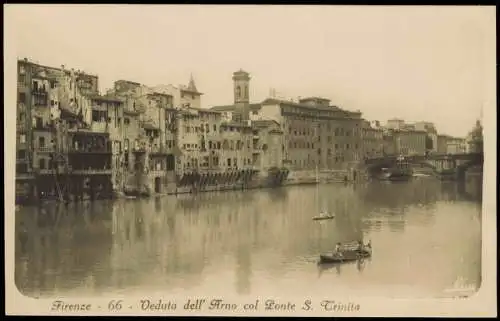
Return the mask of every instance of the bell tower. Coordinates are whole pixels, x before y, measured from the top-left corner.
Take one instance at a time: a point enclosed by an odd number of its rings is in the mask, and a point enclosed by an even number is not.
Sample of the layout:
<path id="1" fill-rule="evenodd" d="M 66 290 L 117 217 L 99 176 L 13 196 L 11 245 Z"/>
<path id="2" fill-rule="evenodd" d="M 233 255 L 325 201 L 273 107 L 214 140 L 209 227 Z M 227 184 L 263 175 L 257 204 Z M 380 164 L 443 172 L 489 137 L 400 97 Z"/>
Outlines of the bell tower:
<path id="1" fill-rule="evenodd" d="M 245 121 L 249 119 L 249 85 L 250 77 L 248 73 L 240 69 L 239 71 L 234 72 L 232 77 L 233 81 L 234 91 L 234 104 L 239 115 L 241 121 Z"/>

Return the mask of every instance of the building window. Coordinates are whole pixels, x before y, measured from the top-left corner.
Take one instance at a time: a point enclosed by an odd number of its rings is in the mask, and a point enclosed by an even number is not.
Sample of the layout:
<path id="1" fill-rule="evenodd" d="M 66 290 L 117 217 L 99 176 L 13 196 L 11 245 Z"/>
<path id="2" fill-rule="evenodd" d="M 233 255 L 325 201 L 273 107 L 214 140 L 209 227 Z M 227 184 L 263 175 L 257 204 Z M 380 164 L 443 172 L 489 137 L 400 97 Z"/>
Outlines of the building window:
<path id="1" fill-rule="evenodd" d="M 44 160 L 43 158 L 39 160 L 39 169 L 44 170 L 42 169 L 46 169 L 46 165 L 45 158 Z"/>
<path id="2" fill-rule="evenodd" d="M 231 158 L 227 158 L 227 166 L 230 167 L 231 167 Z"/>
<path id="3" fill-rule="evenodd" d="M 39 148 L 44 148 L 45 146 L 45 138 L 43 137 L 39 137 Z"/>
<path id="4" fill-rule="evenodd" d="M 21 134 L 19 137 L 19 142 L 22 144 L 26 143 L 26 136 L 25 134 Z"/>
<path id="5" fill-rule="evenodd" d="M 24 103 L 22 104 L 26 103 L 26 94 L 24 93 L 19 93 L 18 98 L 19 103 Z"/>

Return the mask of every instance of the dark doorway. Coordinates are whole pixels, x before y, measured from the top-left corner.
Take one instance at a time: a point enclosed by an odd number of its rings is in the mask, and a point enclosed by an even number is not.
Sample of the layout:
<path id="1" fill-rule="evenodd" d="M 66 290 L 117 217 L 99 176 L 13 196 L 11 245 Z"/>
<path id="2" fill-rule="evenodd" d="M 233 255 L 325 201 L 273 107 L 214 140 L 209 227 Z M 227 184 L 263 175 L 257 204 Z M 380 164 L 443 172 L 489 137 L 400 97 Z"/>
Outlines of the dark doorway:
<path id="1" fill-rule="evenodd" d="M 355 171 L 353 171 L 353 180 L 355 181 L 357 177 L 357 172 Z"/>
<path id="2" fill-rule="evenodd" d="M 160 193 L 161 191 L 161 181 L 160 177 L 156 177 L 155 180 L 155 193 Z"/>

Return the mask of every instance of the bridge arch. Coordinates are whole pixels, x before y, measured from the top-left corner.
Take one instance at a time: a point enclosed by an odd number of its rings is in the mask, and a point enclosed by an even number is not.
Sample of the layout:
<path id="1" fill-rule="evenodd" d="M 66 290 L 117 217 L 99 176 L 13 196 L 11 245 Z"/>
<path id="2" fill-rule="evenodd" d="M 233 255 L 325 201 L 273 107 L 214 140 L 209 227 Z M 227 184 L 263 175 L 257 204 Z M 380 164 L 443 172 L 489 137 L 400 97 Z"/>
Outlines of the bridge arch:
<path id="1" fill-rule="evenodd" d="M 434 174 L 439 173 L 439 171 L 437 167 L 433 164 L 428 161 L 424 161 L 426 160 L 422 161 L 415 161 L 409 162 L 410 164 L 414 166 L 417 165 L 423 168 L 428 168 L 432 170 Z"/>

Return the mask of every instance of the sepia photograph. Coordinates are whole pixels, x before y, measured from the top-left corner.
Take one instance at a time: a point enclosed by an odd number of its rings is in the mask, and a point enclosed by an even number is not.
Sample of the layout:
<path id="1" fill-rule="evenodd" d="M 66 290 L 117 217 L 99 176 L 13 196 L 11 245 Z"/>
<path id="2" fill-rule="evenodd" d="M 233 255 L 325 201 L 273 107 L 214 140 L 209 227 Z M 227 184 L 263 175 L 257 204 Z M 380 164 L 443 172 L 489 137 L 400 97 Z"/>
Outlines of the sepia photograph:
<path id="1" fill-rule="evenodd" d="M 133 315 L 392 316 L 496 316 L 496 7 L 279 5 L 10 5 L 4 5 L 5 71 L 5 232 L 7 313 L 55 315 Z"/>

